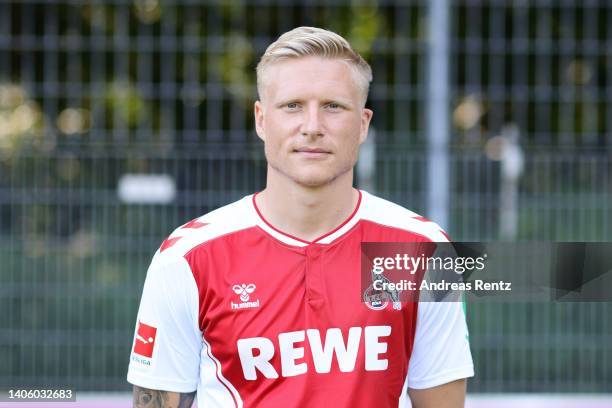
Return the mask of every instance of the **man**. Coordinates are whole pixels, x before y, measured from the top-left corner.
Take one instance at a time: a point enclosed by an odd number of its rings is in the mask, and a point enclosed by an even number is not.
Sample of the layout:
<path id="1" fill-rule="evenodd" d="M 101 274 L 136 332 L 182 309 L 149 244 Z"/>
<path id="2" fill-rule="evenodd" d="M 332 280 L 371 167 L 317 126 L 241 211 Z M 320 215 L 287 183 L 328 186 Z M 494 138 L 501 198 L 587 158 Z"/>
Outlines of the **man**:
<path id="1" fill-rule="evenodd" d="M 465 379 L 474 374 L 461 303 L 394 302 L 373 307 L 363 302 L 360 278 L 360 242 L 446 242 L 445 234 L 434 224 L 401 207 L 353 188 L 353 171 L 360 145 L 366 139 L 373 112 L 365 107 L 372 70 L 341 36 L 319 28 L 301 27 L 286 33 L 267 49 L 257 68 L 259 98 L 254 107 L 257 135 L 264 141 L 268 170 L 265 190 L 182 225 L 162 243 L 147 273 L 127 380 L 134 385 L 134 407 L 190 407 L 197 389 L 198 407 L 397 407 L 400 396 L 408 391 L 414 407 L 462 407 L 465 396 Z"/>

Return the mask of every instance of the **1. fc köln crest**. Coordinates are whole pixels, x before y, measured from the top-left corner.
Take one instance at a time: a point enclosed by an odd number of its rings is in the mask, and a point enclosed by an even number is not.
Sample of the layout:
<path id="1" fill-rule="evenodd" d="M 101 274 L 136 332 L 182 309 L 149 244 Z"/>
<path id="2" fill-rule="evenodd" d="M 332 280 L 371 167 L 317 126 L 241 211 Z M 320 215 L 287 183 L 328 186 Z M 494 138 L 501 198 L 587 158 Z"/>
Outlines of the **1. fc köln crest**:
<path id="1" fill-rule="evenodd" d="M 153 327 L 140 322 L 138 322 L 138 326 L 133 349 L 134 353 L 138 354 L 144 357 L 150 358 L 152 357 L 156 334 L 157 329 Z"/>

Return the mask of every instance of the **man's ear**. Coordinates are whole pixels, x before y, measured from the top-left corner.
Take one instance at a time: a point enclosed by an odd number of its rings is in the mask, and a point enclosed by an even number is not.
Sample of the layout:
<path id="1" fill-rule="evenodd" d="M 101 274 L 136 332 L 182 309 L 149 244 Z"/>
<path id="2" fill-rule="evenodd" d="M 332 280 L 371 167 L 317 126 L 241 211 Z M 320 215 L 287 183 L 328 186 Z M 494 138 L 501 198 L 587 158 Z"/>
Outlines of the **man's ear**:
<path id="1" fill-rule="evenodd" d="M 361 121 L 360 132 L 359 143 L 361 144 L 366 140 L 368 135 L 369 125 L 371 121 L 373 115 L 373 111 L 369 109 L 365 108 L 363 110 L 362 108 Z"/>
<path id="2" fill-rule="evenodd" d="M 263 107 L 261 101 L 257 100 L 254 104 L 254 115 L 256 132 L 258 136 L 261 140 L 265 142 L 264 121 Z"/>

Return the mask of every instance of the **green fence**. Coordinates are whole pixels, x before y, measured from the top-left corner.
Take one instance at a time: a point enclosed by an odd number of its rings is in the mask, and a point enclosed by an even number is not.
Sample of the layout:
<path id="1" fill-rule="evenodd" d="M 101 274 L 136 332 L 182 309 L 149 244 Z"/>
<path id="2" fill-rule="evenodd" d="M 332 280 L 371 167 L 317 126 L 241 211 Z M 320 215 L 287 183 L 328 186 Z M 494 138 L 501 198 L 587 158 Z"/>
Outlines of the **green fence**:
<path id="1" fill-rule="evenodd" d="M 265 47 L 282 32 L 299 25 L 321 25 L 344 34 L 371 63 L 375 74 L 368 104 L 374 111 L 373 173 L 358 172 L 357 184 L 426 215 L 427 169 L 425 118 L 428 43 L 426 36 L 430 1 L 387 0 L 295 2 L 281 0 L 201 1 L 114 0 L 108 1 L 28 0 L 0 2 L 0 362 L 0 386 L 71 384 L 82 390 L 128 390 L 125 377 L 136 310 L 148 261 L 163 238 L 178 224 L 263 187 L 266 169 L 253 131 L 254 67 Z M 605 0 L 569 1 L 450 0 L 450 129 L 451 135 L 449 233 L 456 240 L 543 240 L 611 241 L 612 227 L 611 181 L 612 99 L 610 60 L 612 4 Z M 477 375 L 470 385 L 473 392 L 612 392 L 612 336 L 610 303 L 470 305 L 468 315 Z M 118 181 L 123 174 L 167 174 L 176 182 L 177 194 L 171 204 L 126 204 L 117 197 Z M 513 159 L 508 150 L 523 158 L 522 173 L 514 179 L 507 173 Z"/>

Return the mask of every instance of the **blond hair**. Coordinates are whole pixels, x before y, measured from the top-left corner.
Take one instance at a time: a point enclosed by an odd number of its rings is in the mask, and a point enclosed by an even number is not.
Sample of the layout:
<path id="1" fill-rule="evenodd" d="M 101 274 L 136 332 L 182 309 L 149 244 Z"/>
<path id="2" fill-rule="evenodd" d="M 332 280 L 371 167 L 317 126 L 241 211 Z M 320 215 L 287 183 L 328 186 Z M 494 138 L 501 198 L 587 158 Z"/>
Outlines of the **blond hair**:
<path id="1" fill-rule="evenodd" d="M 372 71 L 370 66 L 351 46 L 346 39 L 334 32 L 315 27 L 301 26 L 285 33 L 267 48 L 256 68 L 257 76 L 257 90 L 261 99 L 264 83 L 265 71 L 270 65 L 283 60 L 311 56 L 333 59 L 340 59 L 346 62 L 353 71 L 355 80 L 365 105 L 369 89 L 369 84 L 372 80 Z"/>

